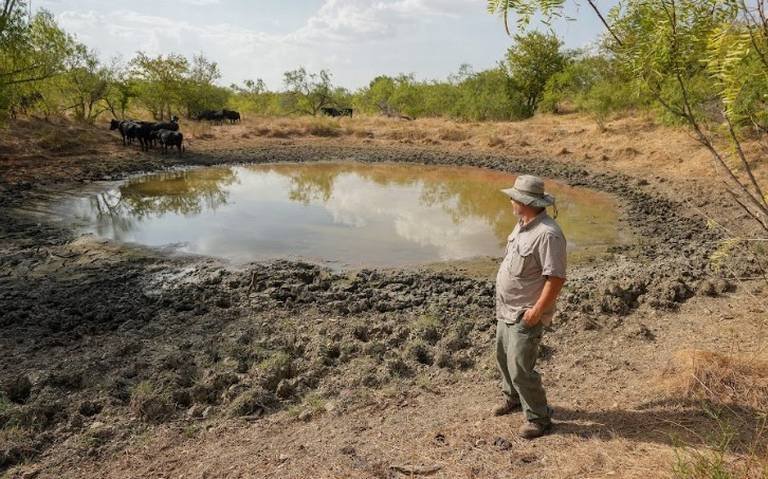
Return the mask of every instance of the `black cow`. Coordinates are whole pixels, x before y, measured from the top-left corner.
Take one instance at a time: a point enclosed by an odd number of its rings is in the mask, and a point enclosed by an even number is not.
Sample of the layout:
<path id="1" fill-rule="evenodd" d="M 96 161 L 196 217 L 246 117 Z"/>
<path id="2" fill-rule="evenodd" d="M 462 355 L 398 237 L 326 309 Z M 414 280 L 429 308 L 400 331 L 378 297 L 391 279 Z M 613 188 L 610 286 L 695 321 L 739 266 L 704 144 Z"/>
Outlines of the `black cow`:
<path id="1" fill-rule="evenodd" d="M 123 130 L 122 125 L 125 121 L 126 120 L 121 120 L 113 119 L 110 122 L 110 130 L 119 130 L 120 133 L 122 138 L 123 144 L 124 145 L 126 145 L 126 135 L 124 129 Z"/>
<path id="2" fill-rule="evenodd" d="M 151 131 L 156 131 L 162 129 L 177 131 L 179 130 L 179 126 L 177 121 L 174 116 L 169 122 L 154 122 L 142 121 L 136 122 L 142 125 L 148 126 L 153 130 Z"/>
<path id="3" fill-rule="evenodd" d="M 237 111 L 223 109 L 222 112 L 223 117 L 228 120 L 232 123 L 238 122 L 241 120 L 241 116 L 239 112 Z"/>
<path id="4" fill-rule="evenodd" d="M 153 144 L 152 133 L 154 131 L 154 122 L 138 122 L 129 130 L 129 134 L 131 134 L 138 140 L 142 151 L 148 151 Z"/>
<path id="5" fill-rule="evenodd" d="M 140 123 L 130 120 L 124 120 L 120 121 L 116 120 L 112 120 L 110 124 L 110 130 L 118 129 L 122 137 L 124 145 L 132 144 L 134 140 L 138 140 L 142 146 L 141 130 L 142 126 Z"/>
<path id="6" fill-rule="evenodd" d="M 177 147 L 179 156 L 183 153 L 183 135 L 181 132 L 163 129 L 152 132 L 153 137 L 156 138 L 162 148 L 163 154 L 167 153 L 169 147 Z"/>
<path id="7" fill-rule="evenodd" d="M 137 128 L 139 125 L 138 123 L 130 120 L 119 120 L 113 119 L 110 123 L 110 130 L 118 130 L 122 136 L 123 145 L 131 144 L 133 140 L 137 138 L 136 134 Z"/>
<path id="8" fill-rule="evenodd" d="M 343 108 L 325 107 L 321 107 L 321 111 L 323 115 L 334 117 L 347 116 L 352 117 L 353 112 L 353 108 Z"/>
<path id="9" fill-rule="evenodd" d="M 162 130 L 176 131 L 180 130 L 177 119 L 174 115 L 169 122 L 149 122 L 145 121 L 137 122 L 143 127 L 138 130 L 138 137 L 142 145 L 144 150 L 148 150 L 150 147 L 154 147 L 158 137 L 152 133 Z"/>
<path id="10" fill-rule="evenodd" d="M 212 111 L 214 110 L 207 110 L 199 113 L 196 118 L 198 120 L 203 120 L 210 121 L 216 123 L 221 123 L 225 120 L 224 110 Z"/>
<path id="11" fill-rule="evenodd" d="M 341 116 L 341 113 L 339 109 L 331 107 L 322 107 L 321 110 L 322 114 L 326 116 L 336 117 Z"/>
<path id="12" fill-rule="evenodd" d="M 174 116 L 172 117 L 170 122 L 157 122 L 151 125 L 151 131 L 153 132 L 162 130 L 177 131 L 179 130 L 178 119 Z M 150 143 L 154 148 L 154 139 L 150 138 Z"/>

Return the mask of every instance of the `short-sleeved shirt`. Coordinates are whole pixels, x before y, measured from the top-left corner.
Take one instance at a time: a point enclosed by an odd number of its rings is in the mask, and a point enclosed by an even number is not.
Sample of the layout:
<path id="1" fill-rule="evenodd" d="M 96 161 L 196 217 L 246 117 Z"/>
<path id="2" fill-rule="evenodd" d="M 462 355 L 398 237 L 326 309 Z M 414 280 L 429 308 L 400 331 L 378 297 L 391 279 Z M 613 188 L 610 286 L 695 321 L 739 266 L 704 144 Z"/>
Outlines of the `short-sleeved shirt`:
<path id="1" fill-rule="evenodd" d="M 496 284 L 496 319 L 515 324 L 517 312 L 534 307 L 542 291 L 548 275 L 566 279 L 566 240 L 560 226 L 543 210 L 526 225 L 520 220 L 508 238 L 504 258 L 497 273 Z M 541 320 L 544 325 L 550 325 L 555 312 L 555 304 L 542 313 Z"/>

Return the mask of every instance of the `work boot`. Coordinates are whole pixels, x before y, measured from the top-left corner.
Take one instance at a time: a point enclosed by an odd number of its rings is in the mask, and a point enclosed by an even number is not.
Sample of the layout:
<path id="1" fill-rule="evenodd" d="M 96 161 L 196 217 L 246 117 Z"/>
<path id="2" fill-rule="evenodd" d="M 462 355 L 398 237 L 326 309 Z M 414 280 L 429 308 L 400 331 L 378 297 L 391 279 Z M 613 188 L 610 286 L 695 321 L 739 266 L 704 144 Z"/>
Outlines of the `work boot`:
<path id="1" fill-rule="evenodd" d="M 519 399 L 512 399 L 508 398 L 501 404 L 494 408 L 493 412 L 494 416 L 500 416 L 508 414 L 520 408 L 521 407 L 521 403 Z"/>
<path id="2" fill-rule="evenodd" d="M 543 423 L 527 421 L 522 425 L 521 425 L 518 431 L 520 437 L 527 439 L 533 439 L 544 435 L 550 432 L 552 428 L 552 422 Z"/>

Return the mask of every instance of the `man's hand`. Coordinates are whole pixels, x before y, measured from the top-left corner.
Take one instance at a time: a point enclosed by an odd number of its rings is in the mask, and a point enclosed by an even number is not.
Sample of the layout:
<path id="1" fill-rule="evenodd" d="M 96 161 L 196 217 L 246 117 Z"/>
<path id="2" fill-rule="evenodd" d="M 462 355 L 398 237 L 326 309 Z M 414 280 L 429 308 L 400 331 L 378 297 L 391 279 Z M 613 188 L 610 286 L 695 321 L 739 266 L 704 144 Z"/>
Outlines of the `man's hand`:
<path id="1" fill-rule="evenodd" d="M 534 307 L 526 310 L 523 317 L 523 322 L 524 320 L 526 326 L 530 328 L 535 326 L 540 320 L 542 313 L 540 309 L 535 306 Z"/>
<path id="2" fill-rule="evenodd" d="M 552 307 L 566 279 L 552 276 L 548 276 L 545 282 L 542 292 L 535 305 L 526 311 L 523 317 L 526 327 L 534 327 L 540 320 L 543 311 L 547 310 Z"/>

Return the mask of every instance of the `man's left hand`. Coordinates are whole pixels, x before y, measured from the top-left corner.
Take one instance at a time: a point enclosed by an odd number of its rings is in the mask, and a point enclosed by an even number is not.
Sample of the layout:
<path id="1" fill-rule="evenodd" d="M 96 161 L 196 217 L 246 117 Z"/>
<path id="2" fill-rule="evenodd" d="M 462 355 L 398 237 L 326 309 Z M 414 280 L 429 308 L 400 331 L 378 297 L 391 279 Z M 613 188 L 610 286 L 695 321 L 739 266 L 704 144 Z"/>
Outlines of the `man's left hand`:
<path id="1" fill-rule="evenodd" d="M 528 327 L 532 327 L 536 325 L 540 320 L 541 316 L 541 312 L 538 308 L 534 307 L 525 311 L 523 318 L 524 323 Z"/>

